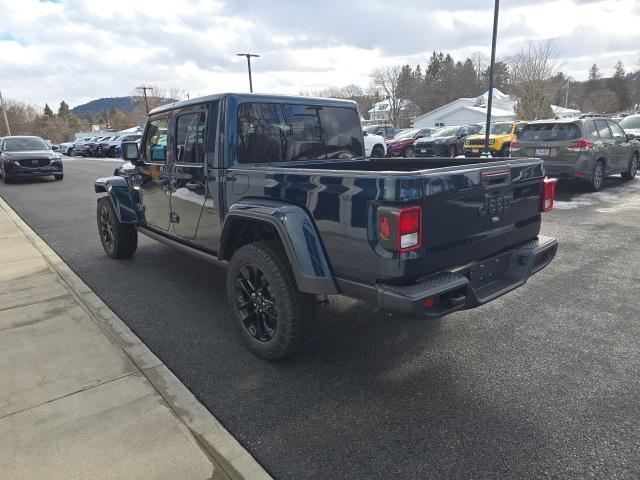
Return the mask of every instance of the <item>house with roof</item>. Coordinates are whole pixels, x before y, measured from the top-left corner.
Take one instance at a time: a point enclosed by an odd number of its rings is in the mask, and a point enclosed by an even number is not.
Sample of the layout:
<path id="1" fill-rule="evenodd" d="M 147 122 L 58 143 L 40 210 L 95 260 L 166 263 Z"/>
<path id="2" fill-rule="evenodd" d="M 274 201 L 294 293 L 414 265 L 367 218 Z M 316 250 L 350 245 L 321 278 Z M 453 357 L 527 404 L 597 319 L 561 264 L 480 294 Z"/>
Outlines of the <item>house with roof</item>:
<path id="1" fill-rule="evenodd" d="M 368 110 L 369 120 L 367 123 L 372 124 L 390 124 L 391 120 L 390 116 L 391 112 L 391 103 L 389 99 L 386 99 L 374 104 L 370 110 Z M 400 100 L 401 104 L 399 114 L 398 125 L 394 125 L 395 128 L 405 128 L 411 125 L 412 120 L 416 117 L 419 110 L 417 106 L 408 100 Z"/>
<path id="2" fill-rule="evenodd" d="M 461 98 L 433 110 L 415 118 L 411 126 L 418 128 L 433 127 L 437 127 L 466 124 L 485 124 L 487 112 L 488 91 L 483 94 L 474 98 Z M 496 88 L 494 88 L 493 93 L 491 121 L 510 121 L 518 119 L 515 109 L 517 99 L 505 94 Z"/>

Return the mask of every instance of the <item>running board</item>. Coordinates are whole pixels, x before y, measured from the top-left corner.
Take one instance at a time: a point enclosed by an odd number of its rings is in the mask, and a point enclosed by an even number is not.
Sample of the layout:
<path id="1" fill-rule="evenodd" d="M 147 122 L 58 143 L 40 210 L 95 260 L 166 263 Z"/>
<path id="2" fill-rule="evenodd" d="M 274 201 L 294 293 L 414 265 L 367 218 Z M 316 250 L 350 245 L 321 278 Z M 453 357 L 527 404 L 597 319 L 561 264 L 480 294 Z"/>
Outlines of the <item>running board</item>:
<path id="1" fill-rule="evenodd" d="M 163 244 L 181 251 L 185 253 L 221 267 L 227 268 L 228 264 L 228 261 L 219 259 L 214 255 L 182 243 L 159 233 L 141 226 L 137 226 L 137 231 L 142 234 Z"/>

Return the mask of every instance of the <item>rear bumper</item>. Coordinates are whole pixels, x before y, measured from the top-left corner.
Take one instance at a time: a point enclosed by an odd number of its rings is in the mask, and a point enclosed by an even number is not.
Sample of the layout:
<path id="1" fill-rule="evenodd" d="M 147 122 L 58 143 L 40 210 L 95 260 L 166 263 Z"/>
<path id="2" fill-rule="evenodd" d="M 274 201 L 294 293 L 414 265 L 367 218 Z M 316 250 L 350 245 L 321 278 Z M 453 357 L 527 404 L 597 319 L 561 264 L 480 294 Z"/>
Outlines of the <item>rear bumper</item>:
<path id="1" fill-rule="evenodd" d="M 585 171 L 578 169 L 572 164 L 556 164 L 544 162 L 545 175 L 551 178 L 570 179 L 577 179 L 590 180 L 592 176 L 592 171 Z"/>
<path id="2" fill-rule="evenodd" d="M 415 284 L 402 286 L 379 283 L 373 286 L 337 280 L 343 294 L 376 301 L 381 309 L 402 315 L 420 318 L 437 318 L 459 310 L 475 308 L 503 295 L 527 282 L 529 277 L 546 267 L 556 255 L 558 243 L 555 239 L 547 237 L 540 237 L 486 259 L 447 271 L 437 273 L 426 278 Z M 426 308 L 425 301 L 431 306 Z"/>

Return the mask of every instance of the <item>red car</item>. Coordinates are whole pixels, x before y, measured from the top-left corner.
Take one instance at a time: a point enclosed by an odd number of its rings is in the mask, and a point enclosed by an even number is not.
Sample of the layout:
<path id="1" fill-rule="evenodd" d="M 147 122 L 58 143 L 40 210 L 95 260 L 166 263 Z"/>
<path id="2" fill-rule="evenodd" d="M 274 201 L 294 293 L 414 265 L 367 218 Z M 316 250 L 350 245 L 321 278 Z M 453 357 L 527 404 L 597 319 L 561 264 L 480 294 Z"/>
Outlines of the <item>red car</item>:
<path id="1" fill-rule="evenodd" d="M 387 141 L 387 156 L 414 157 L 415 155 L 414 144 L 417 139 L 427 137 L 436 131 L 436 128 L 415 128 L 400 132 L 393 138 Z"/>

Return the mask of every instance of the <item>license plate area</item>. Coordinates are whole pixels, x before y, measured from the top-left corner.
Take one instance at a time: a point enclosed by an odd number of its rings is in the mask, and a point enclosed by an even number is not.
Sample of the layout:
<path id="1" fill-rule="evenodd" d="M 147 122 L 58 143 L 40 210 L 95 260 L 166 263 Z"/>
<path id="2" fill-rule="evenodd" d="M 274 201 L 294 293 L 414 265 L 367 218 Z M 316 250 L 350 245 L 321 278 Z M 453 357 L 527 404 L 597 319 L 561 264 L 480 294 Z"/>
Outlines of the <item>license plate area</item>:
<path id="1" fill-rule="evenodd" d="M 480 289 L 485 286 L 499 280 L 503 279 L 506 273 L 512 256 L 512 252 L 507 252 L 474 265 L 467 270 L 466 276 L 474 289 Z"/>
<path id="2" fill-rule="evenodd" d="M 536 148 L 534 154 L 537 156 L 549 156 L 550 154 L 550 148 Z"/>

